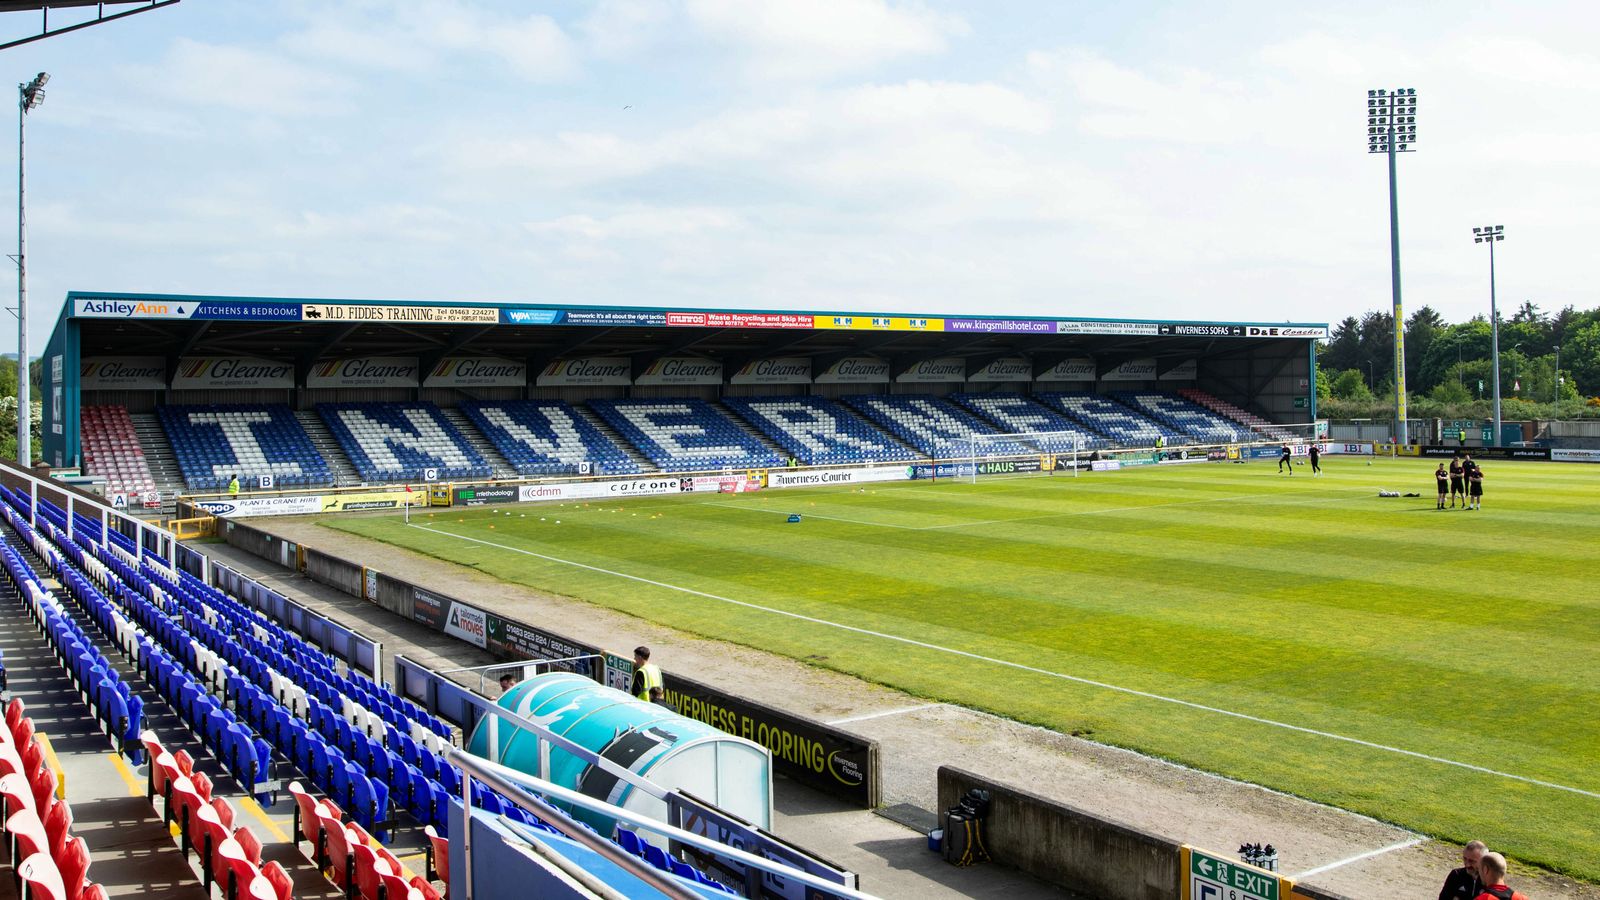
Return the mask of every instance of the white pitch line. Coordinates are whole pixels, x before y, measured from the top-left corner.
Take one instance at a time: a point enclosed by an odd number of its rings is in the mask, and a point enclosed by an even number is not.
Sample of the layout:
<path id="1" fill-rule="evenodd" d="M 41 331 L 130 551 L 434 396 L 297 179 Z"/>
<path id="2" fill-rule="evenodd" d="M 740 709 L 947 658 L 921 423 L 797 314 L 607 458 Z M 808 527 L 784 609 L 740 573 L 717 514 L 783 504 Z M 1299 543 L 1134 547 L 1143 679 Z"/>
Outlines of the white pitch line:
<path id="1" fill-rule="evenodd" d="M 1290 876 L 1292 880 L 1297 881 L 1360 861 L 1399 850 L 1405 849 L 1423 843 L 1427 838 L 1417 838 L 1359 854 Z"/>
<path id="2" fill-rule="evenodd" d="M 800 513 L 805 517 L 865 526 L 917 531 L 937 530 L 1038 521 L 1042 520 L 1145 510 L 1252 499 L 1259 500 L 1264 498 L 1259 494 L 1245 494 L 1119 507 L 1072 511 L 998 519 L 965 521 L 938 525 L 914 526 L 860 520 L 820 514 Z M 709 505 L 754 512 L 782 515 L 792 514 L 790 510 L 771 509 L 726 501 L 702 501 L 699 505 Z M 1294 500 L 1270 505 L 1286 505 L 1321 502 L 1330 502 L 1352 498 L 1342 494 L 1332 496 L 1319 496 L 1304 500 Z"/>
<path id="3" fill-rule="evenodd" d="M 475 543 L 647 585 L 785 617 L 1049 677 L 1301 733 L 1570 793 L 1600 800 L 1600 793 L 1388 745 L 1135 689 L 900 636 L 827 620 L 751 602 L 739 600 L 485 540 L 438 530 L 429 526 L 410 523 L 409 527 L 448 537 Z"/>
<path id="4" fill-rule="evenodd" d="M 830 721 L 825 724 L 833 726 L 864 721 L 884 717 L 899 715 L 943 706 L 943 703 L 930 703 L 909 707 L 882 711 Z"/>

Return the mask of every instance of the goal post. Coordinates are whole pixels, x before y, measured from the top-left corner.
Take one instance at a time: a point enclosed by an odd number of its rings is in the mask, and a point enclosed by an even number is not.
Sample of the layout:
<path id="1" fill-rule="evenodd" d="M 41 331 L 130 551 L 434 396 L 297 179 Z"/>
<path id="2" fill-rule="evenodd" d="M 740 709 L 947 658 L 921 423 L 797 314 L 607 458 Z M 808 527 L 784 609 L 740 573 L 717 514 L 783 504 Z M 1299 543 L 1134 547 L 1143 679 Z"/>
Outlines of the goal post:
<path id="1" fill-rule="evenodd" d="M 1310 423 L 1251 425 L 1248 430 L 1248 442 L 1254 444 L 1279 444 L 1288 443 L 1294 446 L 1300 446 L 1327 439 L 1319 433 L 1319 423 Z"/>
<path id="2" fill-rule="evenodd" d="M 1083 434 L 1064 430 L 1008 433 L 970 433 L 963 442 L 966 452 L 962 461 L 971 465 L 970 480 L 975 483 L 980 472 L 989 467 L 985 474 L 1002 474 L 1006 465 L 1016 466 L 1010 471 L 1021 472 L 1036 471 L 1051 474 L 1062 461 L 1076 478 L 1078 471 L 1079 457 L 1083 449 Z"/>

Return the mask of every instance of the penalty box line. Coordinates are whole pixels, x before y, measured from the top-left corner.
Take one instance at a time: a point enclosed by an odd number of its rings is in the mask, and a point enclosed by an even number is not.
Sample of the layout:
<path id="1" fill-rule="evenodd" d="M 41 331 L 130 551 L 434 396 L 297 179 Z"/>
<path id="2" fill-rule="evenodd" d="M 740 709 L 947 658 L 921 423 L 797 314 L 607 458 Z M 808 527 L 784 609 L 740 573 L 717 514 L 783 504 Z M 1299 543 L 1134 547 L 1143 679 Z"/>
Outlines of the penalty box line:
<path id="1" fill-rule="evenodd" d="M 503 544 L 440 530 L 429 526 L 412 523 L 407 527 L 521 554 L 551 562 L 677 592 L 811 623 L 1080 684 L 1314 736 L 1592 798 L 1600 800 L 1600 792 L 1592 791 L 1393 746 L 1158 694 L 918 640 L 898 635 L 871 630 L 746 601 L 739 600 Z"/>

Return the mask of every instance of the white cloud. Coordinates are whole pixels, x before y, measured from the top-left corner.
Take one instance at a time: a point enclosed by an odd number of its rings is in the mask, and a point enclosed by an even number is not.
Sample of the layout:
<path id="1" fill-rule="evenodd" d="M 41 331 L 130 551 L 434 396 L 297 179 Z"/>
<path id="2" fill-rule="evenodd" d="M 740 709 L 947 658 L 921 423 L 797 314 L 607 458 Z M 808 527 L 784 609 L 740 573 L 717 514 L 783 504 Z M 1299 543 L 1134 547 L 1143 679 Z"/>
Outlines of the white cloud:
<path id="1" fill-rule="evenodd" d="M 239 46 L 227 46 L 177 38 L 159 66 L 127 68 L 122 89 L 168 106 L 191 105 L 284 117 L 326 117 L 346 113 L 353 82 L 318 65 L 297 63 L 275 54 Z"/>
<path id="2" fill-rule="evenodd" d="M 637 208 L 602 217 L 585 214 L 565 215 L 552 220 L 526 223 L 524 227 L 532 234 L 545 234 L 599 241 L 630 239 L 692 236 L 740 227 L 742 218 L 727 209 L 662 207 L 658 208 Z"/>
<path id="3" fill-rule="evenodd" d="M 304 56 L 370 69 L 432 73 L 454 64 L 470 63 L 462 68 L 474 68 L 479 58 L 495 60 L 530 82 L 553 82 L 571 79 L 579 69 L 577 49 L 563 28 L 546 14 L 494 15 L 459 0 L 426 0 L 389 7 L 348 6 L 317 10 L 310 15 L 304 29 L 285 38 L 285 45 Z"/>
<path id="4" fill-rule="evenodd" d="M 880 0 L 688 0 L 685 7 L 691 21 L 709 37 L 741 54 L 749 71 L 765 77 L 792 79 L 830 76 L 903 58 L 937 53 L 945 49 L 950 38 L 968 34 L 967 22 L 954 15 L 935 12 L 912 2 L 894 4 Z"/>

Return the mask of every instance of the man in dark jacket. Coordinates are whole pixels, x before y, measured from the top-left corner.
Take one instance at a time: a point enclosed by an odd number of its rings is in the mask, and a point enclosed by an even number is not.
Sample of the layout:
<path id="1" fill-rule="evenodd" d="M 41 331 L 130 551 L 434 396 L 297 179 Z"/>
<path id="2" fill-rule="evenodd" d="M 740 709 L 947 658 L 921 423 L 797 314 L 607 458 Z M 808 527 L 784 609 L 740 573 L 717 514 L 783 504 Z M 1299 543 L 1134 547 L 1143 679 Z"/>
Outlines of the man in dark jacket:
<path id="1" fill-rule="evenodd" d="M 1484 888 L 1479 877 L 1479 863 L 1487 850 L 1486 846 L 1483 842 L 1475 840 L 1465 845 L 1462 850 L 1463 866 L 1452 870 L 1447 877 L 1439 896 L 1439 900 L 1475 900 Z"/>

